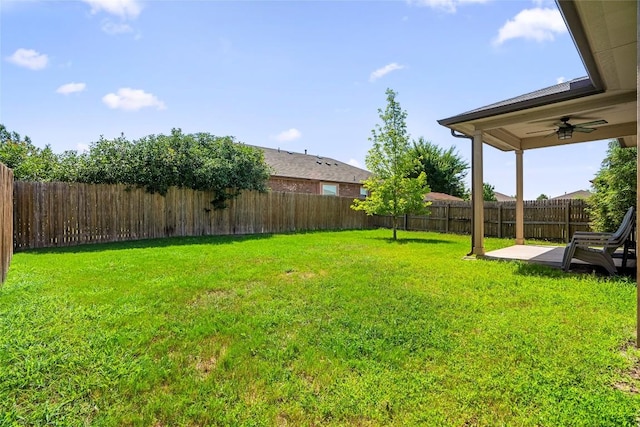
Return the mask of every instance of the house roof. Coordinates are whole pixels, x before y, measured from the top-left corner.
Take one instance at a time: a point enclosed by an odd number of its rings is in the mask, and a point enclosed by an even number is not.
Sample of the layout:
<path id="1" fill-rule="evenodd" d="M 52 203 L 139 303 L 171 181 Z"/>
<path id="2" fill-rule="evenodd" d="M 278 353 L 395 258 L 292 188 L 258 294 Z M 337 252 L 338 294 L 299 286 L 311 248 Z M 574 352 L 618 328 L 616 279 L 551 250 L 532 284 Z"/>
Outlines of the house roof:
<path id="1" fill-rule="evenodd" d="M 592 194 L 590 191 L 586 190 L 579 190 L 574 192 L 566 193 L 563 195 L 558 196 L 550 198 L 550 200 L 576 199 L 585 199 L 591 196 Z"/>
<path id="2" fill-rule="evenodd" d="M 463 199 L 458 197 L 443 193 L 435 192 L 430 192 L 425 195 L 425 200 L 428 201 L 463 201 Z"/>
<path id="3" fill-rule="evenodd" d="M 497 192 L 494 191 L 494 194 L 498 202 L 511 201 L 515 201 L 516 199 L 515 197 L 509 196 L 505 194 Z"/>
<path id="4" fill-rule="evenodd" d="M 309 154 L 298 153 L 286 150 L 261 147 L 255 147 L 264 151 L 265 162 L 273 168 L 272 176 L 288 178 L 303 179 L 343 183 L 360 183 L 366 179 L 372 174 L 369 171 L 356 167 L 332 158 Z"/>
<path id="5" fill-rule="evenodd" d="M 617 138 L 623 146 L 637 146 L 637 27 L 638 2 L 618 0 L 598 1 L 556 0 L 557 5 L 568 27 L 588 75 L 580 78 L 481 107 L 437 121 L 456 132 L 471 136 L 477 131 L 482 131 L 483 142 L 504 151 L 523 150 L 573 143 Z M 595 130 L 589 133 L 575 132 L 570 139 L 560 140 L 553 135 L 563 117 L 568 117 L 571 125 L 605 119 L 606 124 L 594 126 Z"/>

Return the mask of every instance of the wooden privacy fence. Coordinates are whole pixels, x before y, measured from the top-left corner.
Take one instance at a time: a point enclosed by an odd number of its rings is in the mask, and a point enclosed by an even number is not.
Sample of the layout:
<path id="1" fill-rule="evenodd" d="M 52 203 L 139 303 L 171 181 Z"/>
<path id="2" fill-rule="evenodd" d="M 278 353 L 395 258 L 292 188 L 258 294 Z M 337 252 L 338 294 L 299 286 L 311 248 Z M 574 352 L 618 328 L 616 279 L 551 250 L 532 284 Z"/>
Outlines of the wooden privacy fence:
<path id="1" fill-rule="evenodd" d="M 268 193 L 244 192 L 236 199 L 229 202 L 229 207 L 223 210 L 214 210 L 211 202 L 214 198 L 213 193 L 172 187 L 165 196 L 148 193 L 142 189 L 118 185 L 100 185 L 69 183 L 14 182 L 14 244 L 16 250 L 35 248 L 70 246 L 89 243 L 109 242 L 178 236 L 219 235 L 293 232 L 297 231 L 370 228 L 372 218 L 349 208 L 353 199 L 305 194 L 272 192 Z"/>
<path id="2" fill-rule="evenodd" d="M 0 280 L 4 283 L 13 253 L 13 170 L 0 163 L 0 256 Z"/>
<path id="3" fill-rule="evenodd" d="M 13 202 L 11 198 L 11 170 L 4 168 L 0 190 L 7 193 L 2 199 L 0 214 L 3 218 L 2 244 L 0 248 L 4 275 L 12 254 L 11 236 L 13 232 L 13 249 L 18 250 L 177 236 L 217 235 L 275 233 L 316 230 L 360 229 L 391 226 L 391 218 L 382 216 L 367 217 L 363 212 L 351 210 L 352 198 L 276 192 L 265 193 L 245 192 L 238 198 L 229 202 L 229 208 L 215 211 L 210 202 L 214 198 L 212 193 L 171 187 L 165 197 L 122 185 L 103 185 L 97 184 L 17 182 L 13 184 Z M 560 201 L 528 201 L 524 203 L 524 238 L 563 241 L 568 241 L 576 230 L 589 230 L 589 218 L 586 212 L 586 203 L 581 200 L 564 200 Z M 406 216 L 399 226 L 406 229 L 466 234 L 471 232 L 471 206 L 469 202 L 433 202 L 430 216 Z M 515 238 L 515 202 L 485 202 L 485 236 Z M 13 213 L 13 231 L 11 219 Z"/>
<path id="4" fill-rule="evenodd" d="M 536 239 L 568 242 L 575 231 L 590 231 L 589 225 L 590 219 L 586 209 L 586 201 L 578 199 L 563 200 L 524 201 L 524 239 Z M 430 207 L 431 214 L 427 216 L 406 216 L 400 226 L 408 230 L 436 231 L 440 232 L 462 234 L 471 234 L 472 207 L 470 202 L 454 202 L 434 201 Z M 515 202 L 484 202 L 484 218 L 485 236 L 508 238 L 515 238 Z M 374 218 L 373 225 L 379 227 L 391 227 L 392 222 L 390 217 L 380 216 Z"/>

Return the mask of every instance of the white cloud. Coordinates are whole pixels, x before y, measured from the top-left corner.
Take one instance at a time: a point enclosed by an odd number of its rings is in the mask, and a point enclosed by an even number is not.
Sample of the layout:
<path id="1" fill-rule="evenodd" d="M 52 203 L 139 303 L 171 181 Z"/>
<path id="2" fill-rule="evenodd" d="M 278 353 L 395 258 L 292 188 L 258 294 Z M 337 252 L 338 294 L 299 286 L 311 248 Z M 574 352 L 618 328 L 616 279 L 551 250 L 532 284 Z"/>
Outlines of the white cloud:
<path id="1" fill-rule="evenodd" d="M 302 135 L 300 131 L 294 128 L 292 128 L 282 132 L 272 138 L 280 142 L 290 142 L 300 138 Z"/>
<path id="2" fill-rule="evenodd" d="M 101 27 L 102 31 L 110 35 L 124 34 L 133 32 L 133 28 L 129 24 L 123 23 L 115 23 L 107 19 L 103 22 Z"/>
<path id="3" fill-rule="evenodd" d="M 89 145 L 81 143 L 78 143 L 76 147 L 76 148 L 79 153 L 88 152 L 89 150 Z"/>
<path id="4" fill-rule="evenodd" d="M 116 109 L 121 109 L 127 111 L 136 111 L 148 107 L 153 107 L 159 110 L 162 110 L 166 108 L 164 102 L 160 101 L 155 95 L 144 92 L 143 90 L 127 88 L 121 88 L 115 93 L 110 93 L 104 96 L 102 100 L 109 108 Z"/>
<path id="5" fill-rule="evenodd" d="M 454 13 L 457 11 L 457 7 L 465 4 L 476 3 L 485 3 L 490 0 L 407 0 L 408 3 L 413 5 L 429 7 L 435 9 L 441 10 L 450 13 Z"/>
<path id="6" fill-rule="evenodd" d="M 374 71 L 373 71 L 370 75 L 369 81 L 372 82 L 380 78 L 393 71 L 398 70 L 405 68 L 405 66 L 394 63 L 396 62 L 385 65 L 385 66 Z"/>
<path id="7" fill-rule="evenodd" d="M 142 6 L 138 0 L 82 0 L 91 6 L 91 13 L 96 14 L 103 11 L 109 14 L 118 16 L 123 19 L 134 19 L 142 12 Z"/>
<path id="8" fill-rule="evenodd" d="M 348 162 L 348 164 L 359 168 L 362 168 L 362 165 L 355 159 L 350 159 Z"/>
<path id="9" fill-rule="evenodd" d="M 85 90 L 86 88 L 86 84 L 84 83 L 79 83 L 71 82 L 73 83 L 68 83 L 61 86 L 56 90 L 56 93 L 67 95 L 72 93 L 81 92 Z"/>
<path id="10" fill-rule="evenodd" d="M 43 69 L 47 66 L 48 62 L 48 56 L 31 49 L 25 49 L 21 48 L 16 50 L 12 55 L 6 58 L 8 61 L 22 67 L 28 68 L 32 70 L 38 70 Z"/>
<path id="11" fill-rule="evenodd" d="M 553 40 L 556 34 L 561 34 L 567 32 L 567 29 L 560 13 L 557 9 L 549 8 L 535 8 L 522 10 L 512 19 L 507 21 L 500 29 L 498 35 L 494 41 L 494 45 L 499 45 L 510 39 L 521 38 L 540 42 Z"/>
<path id="12" fill-rule="evenodd" d="M 559 84 L 566 82 L 567 80 L 566 78 L 561 76 L 556 79 L 556 83 Z"/>

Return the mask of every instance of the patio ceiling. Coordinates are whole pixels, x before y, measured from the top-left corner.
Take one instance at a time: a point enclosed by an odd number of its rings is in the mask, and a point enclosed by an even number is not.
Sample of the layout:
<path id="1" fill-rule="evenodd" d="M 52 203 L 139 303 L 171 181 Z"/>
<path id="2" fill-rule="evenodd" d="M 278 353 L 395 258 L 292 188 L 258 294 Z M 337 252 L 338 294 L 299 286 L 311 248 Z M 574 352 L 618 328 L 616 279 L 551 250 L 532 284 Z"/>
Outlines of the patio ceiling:
<path id="1" fill-rule="evenodd" d="M 637 11 L 638 5 L 636 1 L 581 1 L 558 0 L 557 4 L 564 18 L 588 73 L 587 77 L 577 79 L 477 109 L 439 121 L 440 124 L 458 132 L 471 136 L 478 130 L 483 131 L 483 142 L 504 151 L 523 150 L 574 143 L 617 138 L 623 146 L 637 146 Z M 572 125 L 598 120 L 606 120 L 607 124 L 598 126 L 592 133 L 574 132 L 572 138 L 561 140 L 554 134 L 561 117 L 569 117 Z"/>

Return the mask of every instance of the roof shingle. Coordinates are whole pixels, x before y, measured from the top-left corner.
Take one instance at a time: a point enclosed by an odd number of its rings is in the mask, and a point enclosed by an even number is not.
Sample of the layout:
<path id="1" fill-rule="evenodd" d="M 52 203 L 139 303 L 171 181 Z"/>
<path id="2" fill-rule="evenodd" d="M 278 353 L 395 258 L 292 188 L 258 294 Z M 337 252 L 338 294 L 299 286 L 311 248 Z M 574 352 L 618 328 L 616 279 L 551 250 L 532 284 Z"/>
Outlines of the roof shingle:
<path id="1" fill-rule="evenodd" d="M 265 162 L 273 168 L 272 176 L 334 182 L 351 183 L 360 183 L 369 177 L 372 174 L 368 171 L 328 157 L 324 157 L 316 155 L 297 153 L 291 151 L 255 146 L 264 152 Z"/>

